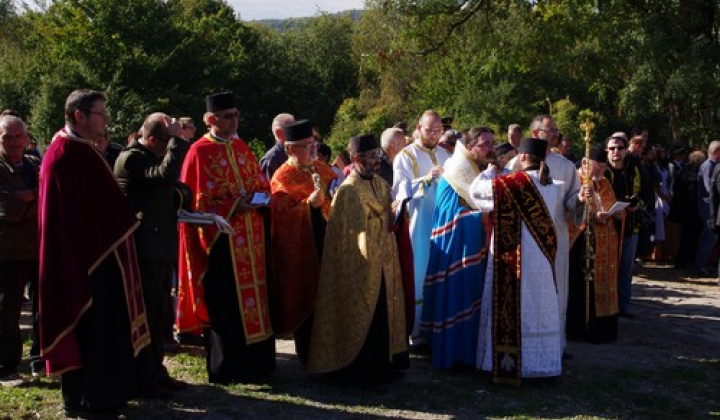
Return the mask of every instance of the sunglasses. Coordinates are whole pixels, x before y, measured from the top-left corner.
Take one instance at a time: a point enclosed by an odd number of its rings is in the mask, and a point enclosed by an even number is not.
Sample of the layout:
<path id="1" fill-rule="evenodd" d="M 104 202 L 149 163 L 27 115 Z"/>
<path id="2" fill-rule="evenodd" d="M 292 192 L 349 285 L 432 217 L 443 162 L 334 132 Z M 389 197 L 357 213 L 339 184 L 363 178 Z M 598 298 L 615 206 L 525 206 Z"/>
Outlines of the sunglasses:
<path id="1" fill-rule="evenodd" d="M 607 149 L 610 151 L 621 151 L 625 149 L 627 147 L 623 146 L 616 146 L 612 147 L 608 147 Z"/>

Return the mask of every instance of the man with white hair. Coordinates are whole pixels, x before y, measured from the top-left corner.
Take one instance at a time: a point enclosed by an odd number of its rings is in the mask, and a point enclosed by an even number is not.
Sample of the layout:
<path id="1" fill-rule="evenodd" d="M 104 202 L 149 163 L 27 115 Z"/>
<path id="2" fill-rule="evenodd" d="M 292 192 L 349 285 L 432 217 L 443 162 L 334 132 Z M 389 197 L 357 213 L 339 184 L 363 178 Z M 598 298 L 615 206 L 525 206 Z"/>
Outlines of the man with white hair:
<path id="1" fill-rule="evenodd" d="M 383 156 L 380 165 L 380 176 L 387 181 L 389 185 L 393 185 L 393 162 L 398 153 L 400 153 L 405 146 L 405 137 L 402 129 L 393 127 L 384 130 L 381 136 L 381 145 L 383 152 Z"/>
<path id="2" fill-rule="evenodd" d="M 39 160 L 33 156 L 24 155 L 24 149 L 27 145 L 29 138 L 25 124 L 19 117 L 4 114 L 0 119 L 0 225 L 0 270 L 3 279 L 0 283 L 0 386 L 17 386 L 24 383 L 24 379 L 17 374 L 17 368 L 21 361 L 22 351 L 22 339 L 20 329 L 20 319 L 24 288 L 30 278 L 38 269 L 37 191 L 37 183 L 39 168 Z"/>
<path id="3" fill-rule="evenodd" d="M 267 151 L 267 153 L 260 159 L 260 168 L 267 178 L 268 182 L 271 180 L 274 173 L 281 165 L 287 161 L 288 157 L 284 147 L 285 139 L 283 130 L 285 126 L 294 122 L 296 122 L 294 116 L 288 113 L 279 113 L 273 120 L 271 127 L 273 135 L 276 141 L 275 145 Z"/>

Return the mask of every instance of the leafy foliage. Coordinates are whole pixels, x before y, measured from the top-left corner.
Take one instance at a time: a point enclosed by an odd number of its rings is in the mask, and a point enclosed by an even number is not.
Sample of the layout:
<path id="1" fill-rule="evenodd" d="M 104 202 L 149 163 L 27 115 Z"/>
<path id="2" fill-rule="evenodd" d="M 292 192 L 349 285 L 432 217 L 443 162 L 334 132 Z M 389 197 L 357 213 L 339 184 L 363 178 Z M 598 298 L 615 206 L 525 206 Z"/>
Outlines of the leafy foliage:
<path id="1" fill-rule="evenodd" d="M 0 0 L 0 107 L 17 109 L 30 120 L 33 132 L 44 141 L 63 123 L 61 107 L 68 92 L 81 86 L 105 90 L 110 97 L 111 133 L 116 140 L 124 139 L 149 112 L 158 110 L 202 120 L 204 95 L 223 90 L 234 90 L 240 101 L 242 137 L 261 141 L 267 147 L 274 142 L 269 128 L 273 117 L 282 111 L 312 120 L 336 151 L 346 146 L 349 136 L 367 132 L 378 133 L 398 121 L 413 126 L 422 110 L 429 108 L 454 116 L 458 129 L 480 124 L 502 129 L 510 123 L 526 124 L 536 114 L 555 111 L 561 130 L 571 137 L 580 136 L 577 113 L 584 109 L 596 113 L 597 138 L 641 124 L 650 130 L 652 141 L 706 144 L 720 130 L 720 13 L 714 0 L 645 1 L 603 0 L 369 0 L 363 13 L 324 15 L 280 23 L 242 22 L 224 0 L 54 0 L 39 8 L 18 14 L 10 0 Z"/>

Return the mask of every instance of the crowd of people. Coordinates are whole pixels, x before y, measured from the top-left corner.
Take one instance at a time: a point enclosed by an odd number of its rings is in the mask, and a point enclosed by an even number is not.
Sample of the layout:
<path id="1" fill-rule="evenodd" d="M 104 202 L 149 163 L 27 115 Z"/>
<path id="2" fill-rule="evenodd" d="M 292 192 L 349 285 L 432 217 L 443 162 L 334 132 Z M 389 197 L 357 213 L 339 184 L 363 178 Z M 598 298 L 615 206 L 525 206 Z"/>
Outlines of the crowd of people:
<path id="1" fill-rule="evenodd" d="M 706 153 L 676 146 L 667 154 L 661 145 L 648 145 L 648 131 L 617 132 L 576 159 L 571 139 L 562 136 L 549 114 L 532 119 L 525 138 L 519 124 L 509 125 L 507 142 L 496 142 L 494 130 L 479 126 L 460 133 L 434 110 L 426 110 L 411 131 L 403 123 L 387 129 L 379 136 L 357 133 L 334 161 L 309 120 L 281 112 L 271 124 L 276 143 L 259 161 L 238 134 L 239 112 L 234 94 L 226 91 L 208 96 L 203 121 L 209 130 L 196 140 L 193 119 L 152 112 L 122 150 L 109 143 L 106 95 L 84 88 L 70 93 L 64 106 L 65 126 L 56 133 L 42 156 L 31 146 L 28 130 L 20 116 L 8 109 L 0 118 L 0 383 L 15 387 L 28 381 L 17 373 L 22 359 L 20 316 L 26 290 L 34 308 L 30 373 L 59 377 L 67 417 L 115 416 L 130 398 L 170 398 L 188 385 L 171 377 L 163 362 L 166 352 L 176 351 L 175 335 L 204 346 L 208 382 L 222 384 L 266 382 L 276 368 L 276 338 L 293 338 L 298 359 L 309 373 L 323 376 L 335 383 L 369 386 L 395 381 L 410 365 L 410 351 L 428 351 L 434 368 L 472 367 L 489 372 L 495 383 L 518 385 L 526 378 L 556 378 L 562 374 L 568 339 L 598 343 L 618 340 L 618 316 L 632 317 L 632 271 L 639 262 L 653 260 L 695 269 L 698 275 L 716 275 L 710 263 L 720 220 L 720 141 L 712 141 Z"/>

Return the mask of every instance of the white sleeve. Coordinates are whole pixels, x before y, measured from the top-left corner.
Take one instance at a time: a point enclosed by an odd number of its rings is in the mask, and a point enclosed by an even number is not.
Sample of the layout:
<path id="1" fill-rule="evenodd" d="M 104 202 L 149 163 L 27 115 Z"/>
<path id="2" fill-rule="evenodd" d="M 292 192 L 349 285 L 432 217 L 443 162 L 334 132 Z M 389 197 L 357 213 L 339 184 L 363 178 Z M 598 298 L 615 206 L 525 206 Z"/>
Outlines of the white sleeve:
<path id="1" fill-rule="evenodd" d="M 482 212 L 489 212 L 494 210 L 493 180 L 483 179 L 478 175 L 470 185 L 469 189 L 469 193 L 475 207 Z"/>
<path id="2" fill-rule="evenodd" d="M 408 198 L 423 198 L 425 189 L 420 187 L 424 184 L 429 184 L 436 181 L 436 179 L 432 179 L 425 175 L 414 178 L 415 175 L 410 158 L 401 153 L 395 159 L 393 165 L 393 184 L 391 192 L 393 196 L 393 201 L 402 200 Z"/>

